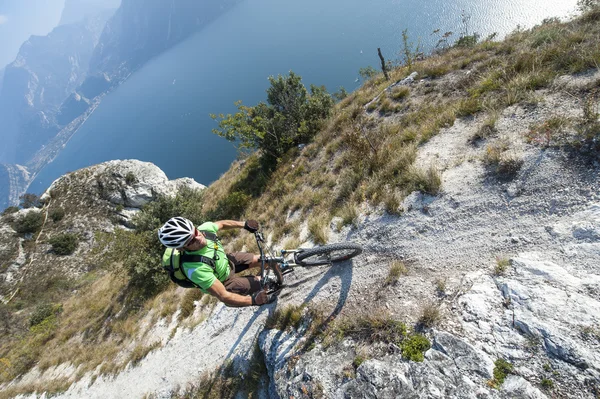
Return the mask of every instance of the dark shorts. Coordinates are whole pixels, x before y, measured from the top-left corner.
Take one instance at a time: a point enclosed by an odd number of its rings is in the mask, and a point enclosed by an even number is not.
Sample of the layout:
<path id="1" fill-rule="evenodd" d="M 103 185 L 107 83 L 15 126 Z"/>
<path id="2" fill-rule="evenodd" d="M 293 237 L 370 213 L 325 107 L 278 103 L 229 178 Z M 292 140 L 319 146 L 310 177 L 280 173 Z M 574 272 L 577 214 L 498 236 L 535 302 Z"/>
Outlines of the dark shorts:
<path id="1" fill-rule="evenodd" d="M 239 273 L 248 269 L 253 260 L 254 255 L 250 253 L 240 252 L 236 252 L 227 254 L 230 266 L 230 273 L 228 278 L 223 283 L 227 291 L 242 295 L 248 295 L 259 291 L 261 287 L 260 282 L 256 280 L 254 276 L 235 276 L 235 273 Z"/>

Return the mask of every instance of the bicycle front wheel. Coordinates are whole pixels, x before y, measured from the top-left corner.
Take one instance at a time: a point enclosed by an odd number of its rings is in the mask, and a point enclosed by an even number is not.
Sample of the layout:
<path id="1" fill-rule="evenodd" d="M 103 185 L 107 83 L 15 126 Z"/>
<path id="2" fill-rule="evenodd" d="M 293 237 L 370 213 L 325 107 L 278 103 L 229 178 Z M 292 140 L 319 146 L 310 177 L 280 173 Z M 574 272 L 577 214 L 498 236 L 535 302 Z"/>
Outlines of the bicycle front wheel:
<path id="1" fill-rule="evenodd" d="M 295 258 L 296 264 L 303 266 L 311 266 L 326 265 L 337 262 L 345 261 L 358 255 L 362 252 L 362 248 L 359 244 L 351 243 L 336 243 L 307 249 L 297 253 Z"/>

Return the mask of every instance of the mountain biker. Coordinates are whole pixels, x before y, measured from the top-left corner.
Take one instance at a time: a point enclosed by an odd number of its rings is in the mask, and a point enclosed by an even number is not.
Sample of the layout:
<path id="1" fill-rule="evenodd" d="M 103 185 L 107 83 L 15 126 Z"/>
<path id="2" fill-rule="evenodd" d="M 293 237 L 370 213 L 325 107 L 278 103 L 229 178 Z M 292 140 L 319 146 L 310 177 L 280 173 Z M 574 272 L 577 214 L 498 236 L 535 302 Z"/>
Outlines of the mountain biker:
<path id="1" fill-rule="evenodd" d="M 180 251 L 192 255 L 201 255 L 214 259 L 214 268 L 207 264 L 200 262 L 186 262 L 181 265 L 187 277 L 204 292 L 215 297 L 228 306 L 240 307 L 253 305 L 258 306 L 273 302 L 276 298 L 276 294 L 270 293 L 265 289 L 261 288 L 261 276 L 235 276 L 234 274 L 249 269 L 261 266 L 260 256 L 244 252 L 225 253 L 219 239 L 211 240 L 206 237 L 221 230 L 242 228 L 254 234 L 259 228 L 258 222 L 251 220 L 246 221 L 222 220 L 214 222 L 205 222 L 197 227 L 188 219 L 181 217 L 172 217 L 158 231 L 159 241 L 168 248 L 176 248 Z M 272 266 L 274 276 L 266 276 L 279 285 L 283 282 L 279 265 Z"/>

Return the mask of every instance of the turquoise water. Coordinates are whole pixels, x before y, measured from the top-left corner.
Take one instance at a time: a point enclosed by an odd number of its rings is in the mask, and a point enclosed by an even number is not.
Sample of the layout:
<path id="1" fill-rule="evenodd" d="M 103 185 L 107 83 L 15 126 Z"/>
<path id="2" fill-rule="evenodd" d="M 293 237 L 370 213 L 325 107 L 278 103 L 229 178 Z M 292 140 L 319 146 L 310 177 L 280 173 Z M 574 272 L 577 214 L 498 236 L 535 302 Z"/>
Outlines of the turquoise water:
<path id="1" fill-rule="evenodd" d="M 429 49 L 438 41 L 432 30 L 462 32 L 461 14 L 471 15 L 468 25 L 469 33 L 478 32 L 484 37 L 496 31 L 501 37 L 520 26 L 530 27 L 548 17 L 565 17 L 573 13 L 577 0 L 479 0 L 410 2 L 405 0 L 305 0 L 301 2 L 280 0 L 247 0 L 197 34 L 151 61 L 105 98 L 56 159 L 44 169 L 30 187 L 29 192 L 42 192 L 57 178 L 67 172 L 112 159 L 138 159 L 155 163 L 171 178 L 192 177 L 202 184 L 209 184 L 226 171 L 236 155 L 235 146 L 210 132 L 217 125 L 208 114 L 235 112 L 234 101 L 241 100 L 249 106 L 265 99 L 269 75 L 286 74 L 290 69 L 302 76 L 305 84 L 324 84 L 331 93 L 343 85 L 349 91 L 356 89 L 359 68 L 370 65 L 378 67 L 377 47 L 381 47 L 384 57 L 398 60 L 403 29 L 407 29 L 411 40 Z"/>

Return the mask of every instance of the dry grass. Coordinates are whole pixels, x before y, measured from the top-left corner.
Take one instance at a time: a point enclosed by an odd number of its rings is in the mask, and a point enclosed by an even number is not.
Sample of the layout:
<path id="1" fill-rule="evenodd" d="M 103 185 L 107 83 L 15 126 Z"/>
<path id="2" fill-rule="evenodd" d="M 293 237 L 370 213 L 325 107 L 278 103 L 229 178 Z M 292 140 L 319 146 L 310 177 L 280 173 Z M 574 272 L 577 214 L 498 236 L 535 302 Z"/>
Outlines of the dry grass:
<path id="1" fill-rule="evenodd" d="M 497 276 L 502 276 L 506 274 L 510 265 L 510 259 L 506 257 L 498 256 L 496 256 L 496 263 L 494 269 L 494 274 Z"/>
<path id="2" fill-rule="evenodd" d="M 328 243 L 329 229 L 329 218 L 324 215 L 316 215 L 309 219 L 308 224 L 308 228 L 310 235 L 310 237 L 314 243 L 320 245 Z"/>
<path id="3" fill-rule="evenodd" d="M 421 310 L 421 314 L 418 322 L 420 326 L 427 328 L 431 328 L 435 326 L 439 323 L 441 319 L 441 315 L 440 310 L 438 305 L 430 303 L 425 305 Z"/>
<path id="4" fill-rule="evenodd" d="M 404 262 L 399 260 L 395 260 L 390 263 L 388 274 L 385 279 L 384 282 L 385 285 L 390 285 L 394 284 L 398 281 L 400 277 L 407 274 L 408 270 Z"/>

